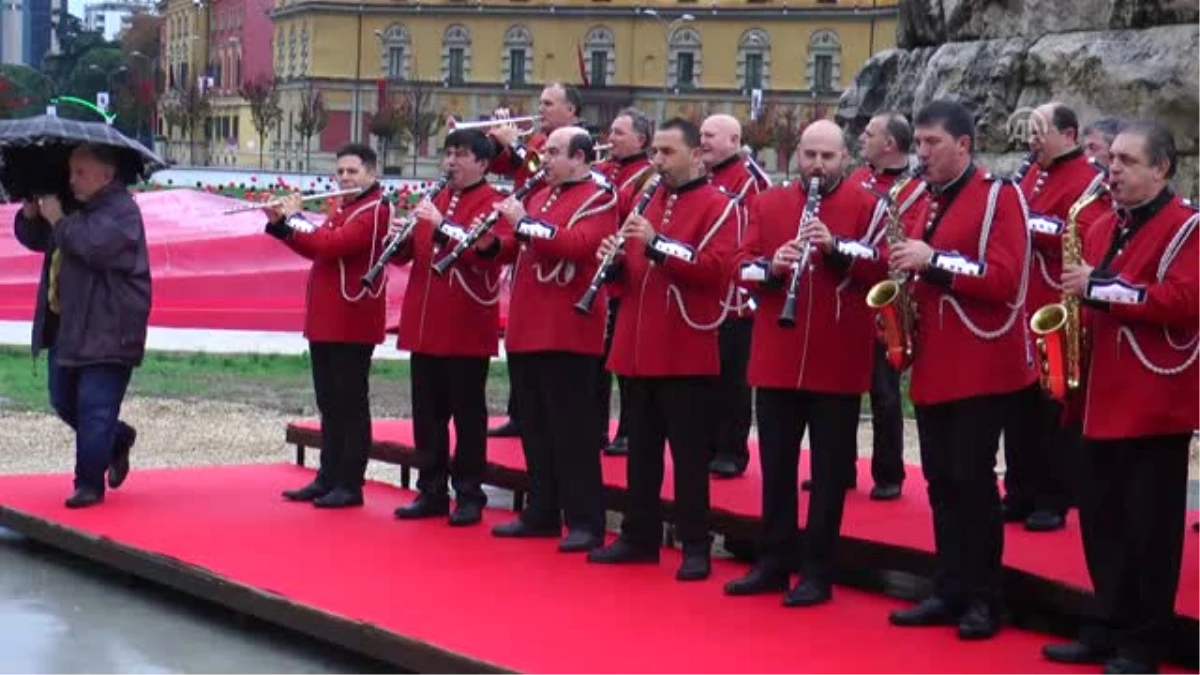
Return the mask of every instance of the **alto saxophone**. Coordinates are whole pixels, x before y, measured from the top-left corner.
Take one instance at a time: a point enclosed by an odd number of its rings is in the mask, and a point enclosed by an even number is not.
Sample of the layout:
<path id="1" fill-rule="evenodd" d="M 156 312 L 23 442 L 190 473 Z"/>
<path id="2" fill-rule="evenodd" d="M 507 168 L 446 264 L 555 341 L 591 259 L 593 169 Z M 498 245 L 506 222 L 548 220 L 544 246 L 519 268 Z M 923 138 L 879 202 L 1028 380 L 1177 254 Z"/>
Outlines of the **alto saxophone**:
<path id="1" fill-rule="evenodd" d="M 917 308 L 914 300 L 907 289 L 908 273 L 901 271 L 893 271 L 889 278 L 874 285 L 867 293 L 866 300 L 869 307 L 876 312 L 877 323 L 889 363 L 900 372 L 912 364 L 917 317 Z M 886 196 L 888 222 L 886 227 L 885 236 L 890 247 L 907 239 L 901 221 L 901 205 L 898 199 L 906 186 L 923 172 L 923 167 L 919 166 L 908 176 L 896 181 Z"/>
<path id="2" fill-rule="evenodd" d="M 1077 390 L 1080 384 L 1083 343 L 1080 321 L 1080 298 L 1064 293 L 1061 302 L 1046 305 L 1038 309 L 1030 319 L 1030 328 L 1037 335 L 1036 343 L 1039 360 L 1039 377 L 1042 388 L 1056 401 L 1065 401 L 1068 395 Z M 1079 265 L 1082 260 L 1082 245 L 1078 227 L 1078 218 L 1081 212 L 1108 191 L 1107 183 L 1100 181 L 1097 186 L 1080 197 L 1068 211 L 1068 218 L 1062 236 L 1062 256 L 1063 266 Z"/>

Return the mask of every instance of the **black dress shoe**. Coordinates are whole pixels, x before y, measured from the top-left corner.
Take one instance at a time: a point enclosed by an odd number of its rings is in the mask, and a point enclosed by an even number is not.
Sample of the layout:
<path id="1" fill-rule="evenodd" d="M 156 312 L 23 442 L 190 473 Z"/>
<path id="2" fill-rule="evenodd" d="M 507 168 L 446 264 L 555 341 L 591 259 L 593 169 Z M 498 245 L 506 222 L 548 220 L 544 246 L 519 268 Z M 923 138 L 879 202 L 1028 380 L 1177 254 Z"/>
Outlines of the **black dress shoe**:
<path id="1" fill-rule="evenodd" d="M 676 581 L 701 581 L 707 579 L 711 573 L 711 559 L 709 551 L 705 551 L 684 552 L 683 559 L 675 575 Z"/>
<path id="2" fill-rule="evenodd" d="M 126 425 L 128 431 L 126 437 L 118 439 L 117 445 L 114 447 L 112 459 L 107 475 L 108 486 L 112 489 L 120 488 L 128 476 L 130 468 L 129 458 L 131 449 L 136 442 L 137 432 L 133 427 Z"/>
<path id="3" fill-rule="evenodd" d="M 946 626 L 959 624 L 961 613 L 941 599 L 935 596 L 931 596 L 913 607 L 892 611 L 889 616 L 890 624 L 898 626 Z"/>
<path id="4" fill-rule="evenodd" d="M 625 437 L 617 436 L 604 450 L 604 455 L 615 456 L 622 456 L 628 454 L 628 439 Z"/>
<path id="5" fill-rule="evenodd" d="M 900 499 L 902 492 L 901 484 L 876 484 L 869 493 L 869 499 L 877 501 L 890 501 Z"/>
<path id="6" fill-rule="evenodd" d="M 647 549 L 636 546 L 623 537 L 619 537 L 607 546 L 589 551 L 587 561 L 591 563 L 606 564 L 637 563 L 645 563 L 656 564 L 659 560 L 659 552 L 657 548 Z"/>
<path id="7" fill-rule="evenodd" d="M 1042 648 L 1042 655 L 1048 660 L 1060 663 L 1077 664 L 1102 664 L 1112 657 L 1114 651 L 1093 646 L 1083 642 L 1078 641 L 1062 644 L 1047 645 Z"/>
<path id="8" fill-rule="evenodd" d="M 454 510 L 450 515 L 448 521 L 451 526 L 467 526 L 479 523 L 482 519 L 482 505 L 475 502 L 457 502 Z"/>
<path id="9" fill-rule="evenodd" d="M 81 487 L 75 489 L 74 493 L 65 500 L 65 506 L 70 509 L 86 508 L 103 502 L 104 498 L 103 493 L 91 488 Z"/>
<path id="10" fill-rule="evenodd" d="M 787 572 L 772 564 L 755 564 L 745 576 L 727 582 L 724 587 L 725 594 L 732 596 L 743 596 L 785 591 L 788 587 L 789 579 Z"/>
<path id="11" fill-rule="evenodd" d="M 361 492 L 355 492 L 342 488 L 335 488 L 326 494 L 313 500 L 313 506 L 319 508 L 338 508 L 357 507 L 362 506 L 364 502 L 363 497 Z"/>
<path id="12" fill-rule="evenodd" d="M 1116 675 L 1121 674 L 1134 674 L 1159 673 L 1157 665 L 1147 662 L 1122 656 L 1118 656 L 1105 662 L 1104 673 Z"/>
<path id="13" fill-rule="evenodd" d="M 582 530 L 570 530 L 566 536 L 559 543 L 557 548 L 559 552 L 568 553 L 587 552 L 600 547 L 603 543 L 602 537 L 598 536 L 594 533 Z"/>
<path id="14" fill-rule="evenodd" d="M 728 479 L 735 478 L 743 474 L 745 470 L 745 466 L 739 466 L 739 464 L 735 459 L 723 457 L 718 457 L 709 462 L 709 472 L 713 477 Z"/>
<path id="15" fill-rule="evenodd" d="M 806 578 L 795 586 L 784 596 L 783 605 L 787 607 L 804 607 L 813 606 L 829 602 L 832 598 L 832 591 L 830 586 L 812 579 Z"/>
<path id="16" fill-rule="evenodd" d="M 283 491 L 282 496 L 289 501 L 308 502 L 312 501 L 317 498 L 322 497 L 329 493 L 332 489 L 315 480 L 303 487 L 298 489 Z"/>
<path id="17" fill-rule="evenodd" d="M 1061 529 L 1065 526 L 1065 515 L 1057 510 L 1041 509 L 1033 512 L 1024 520 L 1024 526 L 1027 531 L 1040 532 L 1046 532 L 1055 531 Z"/>
<path id="18" fill-rule="evenodd" d="M 487 435 L 489 437 L 503 438 L 504 437 L 518 437 L 520 433 L 519 425 L 511 419 L 498 427 L 488 430 Z"/>
<path id="19" fill-rule="evenodd" d="M 561 526 L 535 526 L 527 524 L 519 518 L 506 523 L 495 526 L 492 530 L 493 536 L 504 538 L 556 538 L 561 536 Z"/>
<path id="20" fill-rule="evenodd" d="M 999 632 L 1001 625 L 1000 618 L 995 608 L 983 602 L 976 602 L 971 604 L 959 621 L 958 630 L 958 637 L 962 640 L 981 640 L 991 638 Z"/>
<path id="21" fill-rule="evenodd" d="M 420 494 L 412 503 L 396 508 L 394 514 L 397 519 L 411 520 L 443 516 L 449 514 L 449 497 L 444 495 Z"/>

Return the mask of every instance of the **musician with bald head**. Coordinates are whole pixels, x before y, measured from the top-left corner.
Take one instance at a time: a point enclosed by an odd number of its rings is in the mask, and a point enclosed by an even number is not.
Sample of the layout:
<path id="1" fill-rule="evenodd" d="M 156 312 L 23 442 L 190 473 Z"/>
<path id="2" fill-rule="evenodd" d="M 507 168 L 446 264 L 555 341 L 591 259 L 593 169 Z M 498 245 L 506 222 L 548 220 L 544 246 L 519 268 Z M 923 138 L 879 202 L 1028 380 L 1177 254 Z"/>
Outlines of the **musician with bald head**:
<path id="1" fill-rule="evenodd" d="M 866 299 L 867 290 L 886 275 L 886 253 L 874 245 L 874 227 L 882 227 L 882 219 L 873 219 L 876 200 L 858 186 L 844 180 L 849 158 L 840 127 L 824 119 L 807 126 L 799 145 L 801 181 L 772 188 L 759 195 L 751 205 L 746 237 L 735 263 L 735 282 L 756 294 L 760 304 L 754 317 L 748 381 L 755 388 L 761 469 L 763 479 L 761 557 L 747 575 L 725 585 L 727 595 L 746 595 L 787 590 L 792 572 L 800 572 L 799 580 L 784 597 L 785 606 L 812 606 L 832 599 L 835 551 L 843 514 L 847 474 L 854 469 L 860 397 L 870 388 L 875 327 Z M 811 442 L 813 483 L 807 518 L 805 556 L 799 557 L 797 486 L 800 445 L 807 430 Z M 801 276 L 792 328 L 779 324 L 789 282 L 797 267 Z"/>
<path id="2" fill-rule="evenodd" d="M 752 315 L 747 294 L 732 287 L 726 317 L 719 330 L 721 369 L 719 389 L 720 408 L 723 412 L 710 456 L 710 472 L 718 478 L 732 478 L 743 474 L 749 460 L 748 440 L 751 418 L 751 392 L 746 382 Z M 736 242 L 741 245 L 748 206 L 756 195 L 771 185 L 765 176 L 756 174 L 741 153 L 741 124 L 731 115 L 717 114 L 706 118 L 701 126 L 701 156 L 711 183 L 738 202 L 741 223 Z"/>
<path id="3" fill-rule="evenodd" d="M 492 534 L 502 537 L 559 537 L 564 520 L 568 535 L 558 544 L 561 552 L 584 552 L 601 544 L 605 525 L 594 397 L 597 360 L 603 352 L 605 313 L 580 314 L 572 308 L 588 287 L 597 265 L 594 254 L 601 241 L 617 229 L 617 195 L 606 180 L 601 184 L 590 171 L 596 155 L 591 135 L 580 127 L 563 127 L 550 134 L 544 149 L 545 184 L 533 192 L 524 204 L 510 196 L 497 207 L 513 227 L 513 236 L 504 237 L 488 250 L 499 256 L 499 262 L 515 265 L 506 339 L 513 402 L 521 415 L 520 434 L 530 480 L 529 501 L 517 520 L 495 527 Z"/>

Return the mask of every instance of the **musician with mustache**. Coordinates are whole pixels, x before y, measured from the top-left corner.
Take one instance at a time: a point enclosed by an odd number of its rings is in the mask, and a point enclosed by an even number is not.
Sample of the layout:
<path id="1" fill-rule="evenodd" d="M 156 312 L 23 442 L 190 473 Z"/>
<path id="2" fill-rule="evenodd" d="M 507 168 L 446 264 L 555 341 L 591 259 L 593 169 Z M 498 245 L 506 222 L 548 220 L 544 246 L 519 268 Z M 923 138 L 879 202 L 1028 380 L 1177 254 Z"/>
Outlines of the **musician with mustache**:
<path id="1" fill-rule="evenodd" d="M 758 195 L 750 207 L 750 222 L 735 264 L 735 281 L 755 294 L 760 302 L 754 318 L 748 381 L 755 389 L 763 489 L 760 558 L 748 574 L 725 585 L 727 595 L 745 595 L 786 591 L 792 571 L 800 571 L 800 580 L 783 598 L 787 606 L 813 606 L 831 600 L 836 546 L 843 515 L 847 473 L 854 469 L 861 395 L 870 388 L 875 327 L 865 297 L 868 289 L 887 274 L 886 255 L 875 246 L 873 227 L 881 227 L 884 221 L 874 218 L 876 198 L 842 179 L 849 158 L 840 127 L 823 119 L 807 126 L 799 145 L 801 180 L 794 185 L 776 186 Z M 800 556 L 798 527 L 798 467 L 800 446 L 807 428 L 811 444 L 813 481 L 806 528 L 804 555 Z M 793 265 L 800 262 L 808 248 L 808 265 L 802 268 L 793 328 L 778 325 Z M 809 183 L 818 179 L 819 208 L 796 234 L 810 200 Z"/>

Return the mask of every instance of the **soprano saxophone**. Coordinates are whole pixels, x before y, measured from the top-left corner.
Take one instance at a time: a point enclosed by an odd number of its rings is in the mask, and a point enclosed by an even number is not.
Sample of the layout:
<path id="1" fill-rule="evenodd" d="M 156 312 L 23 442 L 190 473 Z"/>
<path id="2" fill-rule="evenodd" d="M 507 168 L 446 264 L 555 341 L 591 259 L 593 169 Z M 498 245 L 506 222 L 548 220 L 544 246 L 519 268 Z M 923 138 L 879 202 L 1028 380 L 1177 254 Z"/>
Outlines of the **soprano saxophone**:
<path id="1" fill-rule="evenodd" d="M 888 279 L 875 284 L 867 293 L 866 300 L 869 307 L 876 312 L 877 322 L 889 362 L 896 370 L 902 371 L 912 364 L 917 317 L 917 307 L 907 288 L 908 273 L 901 271 L 893 271 Z M 901 221 L 901 211 L 900 196 L 907 185 L 925 171 L 923 166 L 917 166 L 909 176 L 897 180 L 886 196 L 888 222 L 884 234 L 890 247 L 907 239 Z"/>

